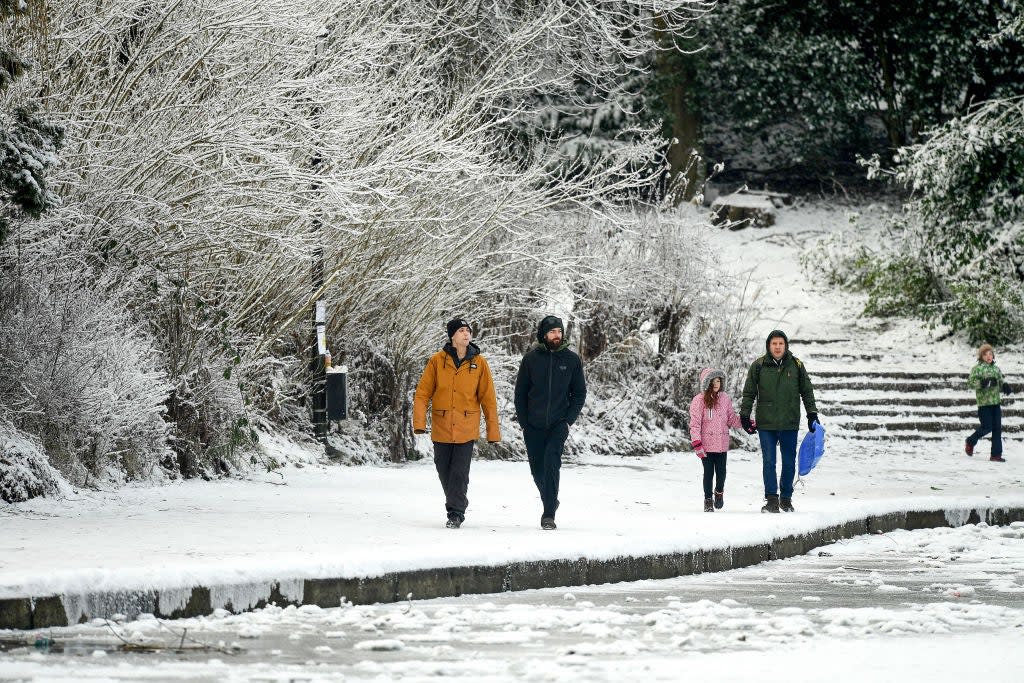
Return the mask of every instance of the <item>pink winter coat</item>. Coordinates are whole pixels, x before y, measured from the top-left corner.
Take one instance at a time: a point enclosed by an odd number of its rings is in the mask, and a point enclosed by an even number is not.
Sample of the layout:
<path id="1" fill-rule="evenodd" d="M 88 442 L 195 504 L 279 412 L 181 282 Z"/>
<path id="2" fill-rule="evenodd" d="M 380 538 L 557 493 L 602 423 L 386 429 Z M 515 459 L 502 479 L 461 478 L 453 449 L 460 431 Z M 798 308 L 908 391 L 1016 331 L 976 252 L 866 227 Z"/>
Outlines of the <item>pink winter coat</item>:
<path id="1" fill-rule="evenodd" d="M 724 392 L 719 392 L 715 407 L 709 410 L 704 403 L 703 394 L 695 395 L 690 404 L 690 432 L 692 441 L 700 441 L 704 451 L 708 453 L 728 452 L 729 444 L 729 428 L 741 428 L 740 418 L 735 411 L 730 397 Z M 702 372 L 702 386 L 704 376 Z"/>

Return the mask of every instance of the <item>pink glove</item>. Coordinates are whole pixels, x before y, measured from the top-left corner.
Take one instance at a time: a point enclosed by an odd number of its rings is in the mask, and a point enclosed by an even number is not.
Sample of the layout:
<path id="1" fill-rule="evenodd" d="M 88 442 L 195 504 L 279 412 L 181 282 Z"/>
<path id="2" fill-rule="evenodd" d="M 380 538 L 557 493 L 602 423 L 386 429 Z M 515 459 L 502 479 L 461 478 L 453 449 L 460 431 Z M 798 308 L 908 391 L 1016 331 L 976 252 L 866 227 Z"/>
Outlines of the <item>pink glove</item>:
<path id="1" fill-rule="evenodd" d="M 698 458 L 704 459 L 706 456 L 701 440 L 690 441 L 695 454 Z"/>

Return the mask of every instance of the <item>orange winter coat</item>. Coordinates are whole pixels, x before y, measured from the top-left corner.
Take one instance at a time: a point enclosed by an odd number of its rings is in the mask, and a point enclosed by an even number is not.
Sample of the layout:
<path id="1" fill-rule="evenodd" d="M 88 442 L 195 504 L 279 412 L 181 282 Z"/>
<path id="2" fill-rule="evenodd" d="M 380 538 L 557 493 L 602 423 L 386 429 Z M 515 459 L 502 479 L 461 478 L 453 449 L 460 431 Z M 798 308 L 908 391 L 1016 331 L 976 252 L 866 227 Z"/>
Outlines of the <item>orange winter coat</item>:
<path id="1" fill-rule="evenodd" d="M 501 440 L 497 411 L 496 395 L 489 367 L 476 345 L 471 343 L 466 356 L 457 368 L 453 357 L 447 350 L 443 349 L 434 354 L 428 362 L 420 379 L 415 393 L 413 423 L 414 430 L 425 430 L 427 407 L 431 406 L 432 441 L 442 443 L 463 443 L 479 439 L 481 410 L 486 421 L 488 442 L 497 442 Z"/>

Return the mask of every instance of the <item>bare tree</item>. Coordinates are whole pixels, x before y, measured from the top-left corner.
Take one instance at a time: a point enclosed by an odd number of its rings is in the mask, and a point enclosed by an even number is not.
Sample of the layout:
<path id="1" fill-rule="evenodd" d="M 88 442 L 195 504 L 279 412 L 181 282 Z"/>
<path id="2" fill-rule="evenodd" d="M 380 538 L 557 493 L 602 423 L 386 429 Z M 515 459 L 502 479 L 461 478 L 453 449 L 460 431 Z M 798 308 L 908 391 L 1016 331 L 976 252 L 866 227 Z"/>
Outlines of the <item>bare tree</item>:
<path id="1" fill-rule="evenodd" d="M 438 340 L 434 330 L 447 312 L 472 310 L 498 340 L 514 333 L 515 323 L 560 285 L 538 273 L 558 272 L 560 283 L 613 281 L 586 253 L 592 220 L 629 229 L 639 218 L 618 208 L 618 201 L 651 179 L 636 170 L 639 158 L 657 158 L 663 141 L 647 135 L 570 174 L 550 170 L 557 140 L 542 140 L 525 154 L 512 154 L 508 122 L 528 116 L 538 93 L 569 93 L 580 78 L 599 83 L 616 78 L 636 56 L 657 48 L 653 30 L 682 33 L 710 5 L 702 0 L 516 0 L 401 0 L 384 4 L 350 0 L 165 0 L 93 2 L 37 2 L 32 24 L 6 22 L 2 36 L 36 61 L 31 82 L 42 105 L 66 132 L 63 162 L 52 183 L 62 206 L 21 228 L 17 251 L 6 256 L 40 271 L 57 260 L 79 282 L 117 292 L 132 320 L 111 322 L 153 345 L 171 387 L 165 401 L 180 469 L 193 474 L 213 465 L 202 454 L 231 454 L 246 443 L 249 420 L 282 400 L 279 374 L 300 375 L 310 306 L 322 298 L 331 311 L 329 332 L 379 394 L 376 407 L 387 421 L 392 457 L 402 459 L 412 443 L 404 407 L 420 359 Z M 311 262 L 322 253 L 323 285 L 311 291 Z"/>

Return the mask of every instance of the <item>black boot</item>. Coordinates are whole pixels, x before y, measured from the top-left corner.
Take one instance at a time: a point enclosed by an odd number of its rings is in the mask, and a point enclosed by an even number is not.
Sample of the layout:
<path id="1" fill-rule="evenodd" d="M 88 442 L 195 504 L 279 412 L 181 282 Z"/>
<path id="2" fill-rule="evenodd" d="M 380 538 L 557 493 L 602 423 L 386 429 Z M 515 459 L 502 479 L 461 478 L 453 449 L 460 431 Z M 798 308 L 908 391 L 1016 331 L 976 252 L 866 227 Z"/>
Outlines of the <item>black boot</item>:
<path id="1" fill-rule="evenodd" d="M 781 498 L 779 505 L 780 509 L 785 512 L 794 512 L 795 508 L 793 507 L 791 498 Z"/>
<path id="2" fill-rule="evenodd" d="M 455 529 L 460 528 L 464 520 L 463 516 L 456 512 L 449 512 L 447 516 L 446 528 Z"/>
<path id="3" fill-rule="evenodd" d="M 714 494 L 714 506 L 716 509 L 720 509 L 724 507 L 724 491 L 716 491 Z"/>
<path id="4" fill-rule="evenodd" d="M 712 498 L 704 498 L 704 512 L 714 512 L 715 507 L 714 506 Z"/>
<path id="5" fill-rule="evenodd" d="M 780 513 L 779 499 L 779 495 L 768 495 L 766 498 L 766 504 L 761 509 L 762 513 Z"/>

